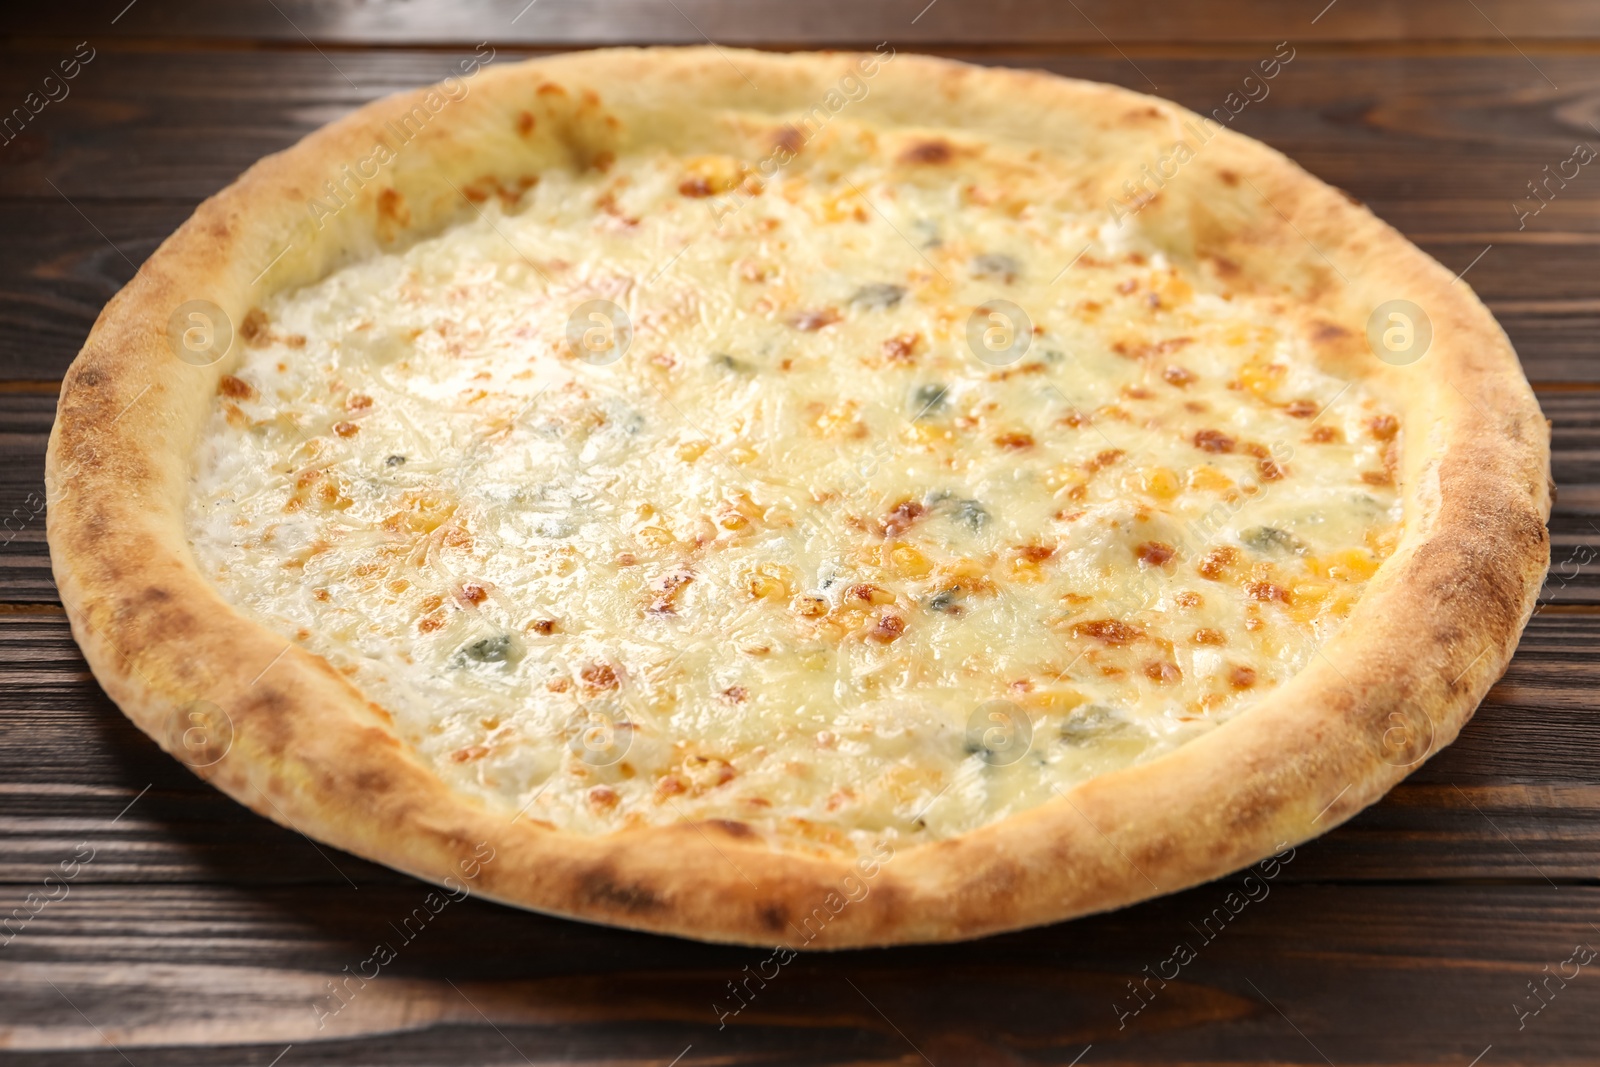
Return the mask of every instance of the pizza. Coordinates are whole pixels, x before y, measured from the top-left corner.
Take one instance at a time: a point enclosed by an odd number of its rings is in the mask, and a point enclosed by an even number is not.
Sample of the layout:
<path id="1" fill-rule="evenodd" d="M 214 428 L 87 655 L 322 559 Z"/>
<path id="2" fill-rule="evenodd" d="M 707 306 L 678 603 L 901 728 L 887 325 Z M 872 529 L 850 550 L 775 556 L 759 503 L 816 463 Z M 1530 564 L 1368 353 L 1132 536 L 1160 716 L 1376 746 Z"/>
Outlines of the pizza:
<path id="1" fill-rule="evenodd" d="M 197 210 L 107 306 L 66 379 L 48 456 L 52 566 L 77 639 L 105 691 L 157 742 L 239 802 L 310 837 L 430 880 L 547 913 L 709 940 L 814 948 L 962 939 L 1112 908 L 1228 874 L 1339 825 L 1455 737 L 1511 655 L 1548 567 L 1548 429 L 1504 333 L 1465 285 L 1354 201 L 1217 120 L 1120 88 L 905 55 L 885 46 L 868 54 L 779 55 L 699 48 L 598 51 L 493 67 L 369 105 L 257 165 Z"/>

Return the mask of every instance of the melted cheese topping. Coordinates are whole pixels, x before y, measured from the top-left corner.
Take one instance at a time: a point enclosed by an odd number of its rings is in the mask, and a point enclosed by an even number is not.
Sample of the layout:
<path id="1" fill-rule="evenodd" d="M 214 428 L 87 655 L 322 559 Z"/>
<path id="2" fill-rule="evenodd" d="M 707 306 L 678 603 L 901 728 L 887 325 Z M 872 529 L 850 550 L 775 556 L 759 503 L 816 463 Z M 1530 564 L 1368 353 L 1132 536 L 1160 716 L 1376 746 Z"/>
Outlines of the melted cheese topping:
<path id="1" fill-rule="evenodd" d="M 1089 777 L 1164 753 L 1242 711 L 1305 664 L 1343 619 L 1397 535 L 1397 423 L 1362 386 L 1321 375 L 1267 303 L 1205 289 L 1126 225 L 1070 201 L 1050 166 L 1030 157 L 912 145 L 900 158 L 841 122 L 828 136 L 864 148 L 830 167 L 798 161 L 764 184 L 733 160 L 641 152 L 587 172 L 550 172 L 440 235 L 274 299 L 240 331 L 251 343 L 222 394 L 197 460 L 187 528 L 201 567 L 231 601 L 333 663 L 391 712 L 401 737 L 453 787 L 504 810 L 582 833 L 679 820 L 737 819 L 786 847 L 850 853 L 886 838 L 915 842 L 957 834 L 1037 804 Z M 621 307 L 616 330 L 583 310 L 593 300 Z M 998 299 L 1024 310 L 1026 321 L 977 309 Z"/>

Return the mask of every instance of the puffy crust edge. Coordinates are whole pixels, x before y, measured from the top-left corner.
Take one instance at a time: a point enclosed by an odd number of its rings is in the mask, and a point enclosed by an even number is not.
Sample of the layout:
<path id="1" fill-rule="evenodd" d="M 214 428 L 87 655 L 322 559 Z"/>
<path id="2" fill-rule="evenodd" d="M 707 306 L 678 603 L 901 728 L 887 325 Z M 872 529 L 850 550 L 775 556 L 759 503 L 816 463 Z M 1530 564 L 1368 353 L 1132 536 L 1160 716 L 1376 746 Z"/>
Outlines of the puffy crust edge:
<path id="1" fill-rule="evenodd" d="M 459 185 L 536 160 L 594 161 L 622 136 L 606 117 L 670 103 L 680 125 L 659 135 L 687 138 L 732 109 L 780 114 L 820 97 L 859 61 L 848 54 L 779 55 L 694 48 L 602 51 L 493 67 L 475 76 L 446 119 L 426 126 L 391 168 L 388 181 L 405 195 L 405 218 L 369 190 L 313 234 L 303 207 L 323 179 L 424 102 L 427 89 L 379 100 L 260 163 L 198 209 L 104 309 L 65 382 L 47 457 L 48 533 L 56 579 L 76 637 L 103 687 L 142 730 L 174 752 L 196 698 L 225 709 L 233 730 L 225 756 L 195 772 L 258 813 L 343 849 L 435 882 L 467 878 L 486 897 L 552 914 L 708 940 L 824 948 L 962 939 L 1096 912 L 1213 879 L 1329 829 L 1360 811 L 1458 733 L 1512 654 L 1548 567 L 1549 432 L 1506 336 L 1466 286 L 1364 209 L 1264 146 L 1223 129 L 1144 210 L 1143 223 L 1186 261 L 1238 287 L 1280 293 L 1327 365 L 1365 376 L 1400 408 L 1408 430 L 1403 463 L 1404 535 L 1348 621 L 1307 668 L 1244 715 L 1157 760 L 1089 780 L 1056 801 L 957 837 L 856 864 L 776 851 L 740 824 L 700 823 L 583 837 L 507 817 L 450 790 L 397 739 L 385 713 L 325 662 L 232 609 L 196 570 L 181 526 L 190 456 L 225 363 L 201 369 L 174 359 L 164 340 L 170 310 L 194 296 L 214 300 L 238 323 L 265 292 L 315 279 L 345 260 L 462 218 Z M 890 125 L 941 126 L 1046 146 L 1073 157 L 1107 195 L 1195 117 L 1170 103 L 1108 86 L 902 55 L 877 70 L 861 116 Z M 1377 365 L 1363 343 L 1366 311 L 1396 293 L 1425 306 L 1434 324 L 1433 347 L 1416 372 Z M 530 147 L 513 130 L 525 109 L 552 131 Z M 286 244 L 300 244 L 260 277 L 255 274 Z"/>

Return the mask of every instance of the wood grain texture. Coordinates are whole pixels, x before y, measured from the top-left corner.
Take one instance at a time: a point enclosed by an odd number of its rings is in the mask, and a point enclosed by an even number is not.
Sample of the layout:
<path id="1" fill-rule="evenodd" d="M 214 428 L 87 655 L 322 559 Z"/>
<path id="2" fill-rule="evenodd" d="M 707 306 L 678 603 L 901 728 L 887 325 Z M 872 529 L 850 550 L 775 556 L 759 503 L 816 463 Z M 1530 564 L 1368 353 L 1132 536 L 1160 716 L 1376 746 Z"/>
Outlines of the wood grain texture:
<path id="1" fill-rule="evenodd" d="M 373 46 L 382 44 L 497 41 L 587 46 L 644 40 L 666 43 L 782 43 L 809 47 L 886 38 L 914 42 L 1012 43 L 1023 39 L 1047 46 L 1190 42 L 1266 41 L 1294 37 L 1325 41 L 1388 41 L 1433 40 L 1505 43 L 1508 36 L 1526 42 L 1600 37 L 1600 12 L 1583 0 L 1545 0 L 1537 5 L 1510 0 L 1477 0 L 1472 4 L 1427 0 L 1398 4 L 1369 0 L 1155 4 L 1094 0 L 1059 5 L 1046 0 L 1008 0 L 980 5 L 949 0 L 886 0 L 868 5 L 828 0 L 797 6 L 778 0 L 677 0 L 673 5 L 640 0 L 466 0 L 448 5 L 368 4 L 355 0 L 276 0 L 271 4 L 216 5 L 194 0 L 162 4 L 105 0 L 68 6 L 31 5 L 8 12 L 5 26 L 12 33 L 56 36 L 155 37 L 184 40 L 233 40 Z"/>
<path id="2" fill-rule="evenodd" d="M 43 911 L 15 942 L 0 987 L 11 1020 L 0 1040 L 41 1054 L 6 1062 L 55 1064 L 77 1051 L 101 1051 L 71 1062 L 120 1063 L 112 1041 L 137 1065 L 268 1062 L 290 1044 L 284 1063 L 351 1062 L 379 1064 L 576 1063 L 699 1064 L 1067 1064 L 1093 1044 L 1088 1063 L 1466 1064 L 1492 1043 L 1505 1062 L 1583 1063 L 1600 997 L 1592 966 L 1549 995 L 1538 1015 L 1519 1016 L 1513 1005 L 1537 1006 L 1525 985 L 1558 970 L 1577 945 L 1600 941 L 1592 926 L 1600 895 L 1594 887 L 1377 886 L 1341 887 L 1275 884 L 1223 924 L 1212 917 L 1239 883 L 1219 883 L 1111 915 L 974 944 L 802 957 L 777 970 L 765 952 L 706 946 L 546 919 L 468 900 L 449 905 L 425 926 L 397 929 L 425 896 L 418 886 L 312 887 L 79 886 Z M 381 943 L 396 956 L 375 982 L 351 983 L 343 1010 L 321 1017 L 312 1007 L 347 967 L 356 972 Z M 735 1006 L 728 984 L 765 972 L 770 981 L 750 980 L 747 1006 L 719 1029 L 716 1005 Z M 1181 942 L 1195 957 L 1164 985 L 1157 974 Z M 1140 1012 L 1131 984 L 1147 990 Z"/>
<path id="3" fill-rule="evenodd" d="M 1591 57 L 1535 51 L 1532 65 L 1519 56 L 1326 54 L 1307 49 L 1265 86 L 1269 94 L 1239 111 L 1231 127 L 1282 149 L 1317 175 L 1377 206 L 1405 204 L 1425 226 L 1404 215 L 1392 219 L 1407 232 L 1504 232 L 1519 227 L 1510 202 L 1530 194 L 1526 184 L 1569 156 L 1575 140 L 1600 140 L 1586 104 L 1597 85 Z M 132 50 L 107 46 L 81 71 L 66 99 L 46 106 L 13 141 L 0 145 L 0 196 L 48 199 L 198 199 L 218 189 L 257 159 L 373 98 L 439 80 L 475 48 L 332 53 Z M 1224 58 L 1083 56 L 937 48 L 931 53 L 993 65 L 1033 68 L 1153 92 L 1208 115 L 1275 49 L 1267 45 Z M 1564 188 L 1552 187 L 1545 210 L 1525 221 L 1528 235 L 1600 230 L 1593 212 L 1567 202 L 1600 198 L 1600 183 L 1585 169 Z M 12 45 L 0 74 L 0 100 L 19 100 L 73 48 L 51 41 Z M 495 51 L 495 61 L 514 61 L 540 52 L 506 46 Z"/>
<path id="4" fill-rule="evenodd" d="M 1600 363 L 1600 169 L 1587 167 L 1526 219 L 1528 186 L 1584 142 L 1599 147 L 1600 8 L 1586 0 L 1336 0 L 1238 0 L 1156 5 L 1118 0 L 778 4 L 777 0 L 472 0 L 452 5 L 311 0 L 225 5 L 98 0 L 86 4 L 15 6 L 0 15 L 0 116 L 85 38 L 98 50 L 70 87 L 0 150 L 0 1063 L 52 1065 L 541 1064 L 1038 1064 L 1043 1063 L 1574 1064 L 1600 1061 L 1600 973 L 1566 964 L 1578 944 L 1600 948 Z M 429 888 L 266 821 L 211 790 L 134 729 L 98 689 L 71 640 L 50 579 L 43 529 L 42 457 L 60 377 L 104 303 L 191 209 L 256 159 L 376 96 L 434 80 L 486 39 L 503 59 L 586 44 L 702 41 L 702 30 L 720 41 L 778 47 L 877 43 L 1126 84 L 1209 112 L 1278 40 L 1293 41 L 1298 56 L 1234 124 L 1358 197 L 1472 284 L 1507 328 L 1552 422 L 1557 496 L 1551 578 L 1513 664 L 1463 734 L 1375 807 L 1298 851 L 1260 901 L 1227 911 L 1238 877 L 1110 915 L 965 945 L 799 957 L 734 1014 L 729 984 L 760 973 L 767 954 L 607 930 L 464 900 L 408 927 Z M 360 969 L 382 942 L 396 958 L 330 1015 L 329 983 Z M 1173 981 L 1151 978 L 1183 941 L 1197 956 Z"/>

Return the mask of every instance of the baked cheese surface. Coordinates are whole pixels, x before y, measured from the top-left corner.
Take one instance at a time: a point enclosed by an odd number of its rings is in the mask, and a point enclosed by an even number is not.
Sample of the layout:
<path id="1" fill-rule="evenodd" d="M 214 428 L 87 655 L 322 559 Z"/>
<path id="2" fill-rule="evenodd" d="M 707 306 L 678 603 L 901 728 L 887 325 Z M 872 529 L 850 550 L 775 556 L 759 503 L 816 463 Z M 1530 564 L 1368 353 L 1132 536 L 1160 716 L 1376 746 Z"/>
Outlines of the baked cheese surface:
<path id="1" fill-rule="evenodd" d="M 1170 262 L 1137 225 L 1073 198 L 1049 160 L 938 136 L 897 140 L 840 120 L 826 132 L 831 146 L 764 178 L 732 159 L 643 151 L 481 196 L 463 223 L 405 249 L 363 260 L 253 311 L 196 461 L 187 533 L 201 568 L 230 601 L 338 668 L 391 714 L 398 734 L 453 787 L 505 812 L 587 834 L 673 821 L 738 820 L 785 847 L 839 853 L 949 837 L 1042 803 L 1087 778 L 1160 755 L 1239 714 L 1318 655 L 1398 536 L 1398 421 L 1364 385 L 1321 374 L 1271 303 L 1214 288 Z"/>

